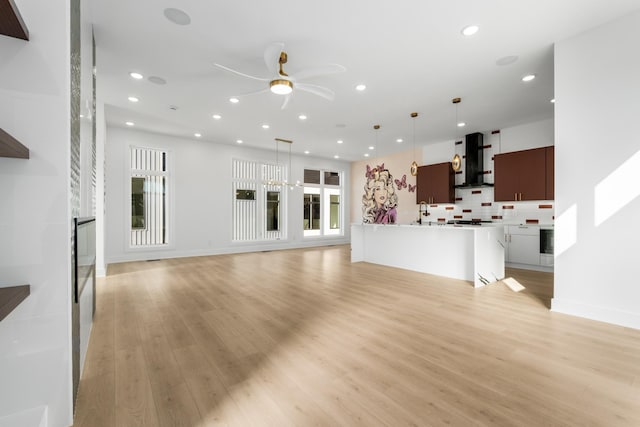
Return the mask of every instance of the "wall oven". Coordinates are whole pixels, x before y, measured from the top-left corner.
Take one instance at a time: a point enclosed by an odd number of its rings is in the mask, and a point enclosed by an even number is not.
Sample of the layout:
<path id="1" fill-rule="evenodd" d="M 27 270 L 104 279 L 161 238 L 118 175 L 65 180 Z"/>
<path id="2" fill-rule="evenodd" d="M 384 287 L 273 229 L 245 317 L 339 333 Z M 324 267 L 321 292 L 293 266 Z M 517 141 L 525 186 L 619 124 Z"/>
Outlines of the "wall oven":
<path id="1" fill-rule="evenodd" d="M 540 254 L 549 254 L 553 255 L 554 251 L 554 230 L 552 229 L 541 228 L 540 233 Z"/>
<path id="2" fill-rule="evenodd" d="M 554 242 L 554 229 L 551 227 L 541 227 L 540 232 L 539 238 L 540 240 L 539 244 L 540 260 L 541 265 L 552 266 L 553 264 Z"/>

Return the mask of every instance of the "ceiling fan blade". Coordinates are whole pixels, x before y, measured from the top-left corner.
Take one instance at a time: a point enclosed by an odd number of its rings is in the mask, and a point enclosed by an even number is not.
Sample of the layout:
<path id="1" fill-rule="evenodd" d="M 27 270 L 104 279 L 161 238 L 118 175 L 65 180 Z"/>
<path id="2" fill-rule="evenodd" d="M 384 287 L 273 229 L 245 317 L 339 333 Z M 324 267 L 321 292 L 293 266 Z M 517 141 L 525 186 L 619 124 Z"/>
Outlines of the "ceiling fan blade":
<path id="1" fill-rule="evenodd" d="M 339 73 L 347 71 L 344 66 L 336 64 L 329 64 L 329 65 L 313 68 L 306 69 L 299 72 L 295 73 L 295 80 L 301 80 L 317 76 Z"/>
<path id="2" fill-rule="evenodd" d="M 297 83 L 295 86 L 297 89 L 311 93 L 324 98 L 330 101 L 333 101 L 335 97 L 335 93 L 331 90 L 325 87 L 312 84 L 304 83 Z"/>
<path id="3" fill-rule="evenodd" d="M 292 93 L 285 95 L 284 98 L 281 108 L 283 110 L 286 108 L 292 96 Z"/>
<path id="4" fill-rule="evenodd" d="M 224 66 L 220 64 L 215 63 L 214 66 L 215 66 L 229 72 L 248 78 L 261 81 L 269 81 L 272 79 L 267 78 L 263 78 L 249 75 L 232 69 Z"/>
<path id="5" fill-rule="evenodd" d="M 269 88 L 266 88 L 258 90 L 249 92 L 248 92 L 237 95 L 235 95 L 239 97 L 243 97 L 245 96 L 259 94 L 263 93 L 270 92 L 270 90 Z"/>
<path id="6" fill-rule="evenodd" d="M 279 60 L 281 52 L 284 50 L 284 43 L 280 42 L 270 44 L 265 50 L 264 55 L 264 60 L 267 67 L 270 73 L 275 76 L 279 76 Z"/>

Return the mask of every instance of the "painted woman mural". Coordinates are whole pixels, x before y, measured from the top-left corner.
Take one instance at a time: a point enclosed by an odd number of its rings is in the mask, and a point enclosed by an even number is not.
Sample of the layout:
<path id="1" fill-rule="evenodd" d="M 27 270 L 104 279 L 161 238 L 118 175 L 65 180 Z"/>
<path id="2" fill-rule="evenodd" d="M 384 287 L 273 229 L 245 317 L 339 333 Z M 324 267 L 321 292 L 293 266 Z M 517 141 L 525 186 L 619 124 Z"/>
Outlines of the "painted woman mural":
<path id="1" fill-rule="evenodd" d="M 364 187 L 364 192 L 362 200 L 363 206 L 363 223 L 378 224 L 395 224 L 397 216 L 396 210 L 398 199 L 393 178 L 389 171 L 383 164 L 371 169 L 368 165 L 366 175 L 367 181 Z"/>

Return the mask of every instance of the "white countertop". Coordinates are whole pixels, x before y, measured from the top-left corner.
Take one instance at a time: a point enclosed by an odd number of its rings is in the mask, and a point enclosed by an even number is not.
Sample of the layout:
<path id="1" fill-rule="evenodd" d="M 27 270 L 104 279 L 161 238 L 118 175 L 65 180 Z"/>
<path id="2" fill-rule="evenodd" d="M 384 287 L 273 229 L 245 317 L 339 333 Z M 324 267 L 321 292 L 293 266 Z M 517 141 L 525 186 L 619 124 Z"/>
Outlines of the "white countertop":
<path id="1" fill-rule="evenodd" d="M 467 229 L 479 229 L 485 227 L 496 227 L 506 225 L 501 223 L 482 223 L 481 225 L 461 224 L 449 224 L 443 223 L 433 222 L 430 225 L 429 223 L 423 224 L 370 224 L 354 223 L 351 225 L 360 225 L 374 227 L 403 227 L 426 228 L 444 228 Z"/>

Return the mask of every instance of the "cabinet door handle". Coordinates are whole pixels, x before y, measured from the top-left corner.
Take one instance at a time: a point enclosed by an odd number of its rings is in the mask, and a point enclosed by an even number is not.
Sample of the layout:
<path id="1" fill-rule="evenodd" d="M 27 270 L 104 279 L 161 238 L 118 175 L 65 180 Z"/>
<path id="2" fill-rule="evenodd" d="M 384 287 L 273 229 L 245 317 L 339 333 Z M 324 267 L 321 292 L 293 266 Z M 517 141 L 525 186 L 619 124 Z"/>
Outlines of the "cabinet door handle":
<path id="1" fill-rule="evenodd" d="M 517 193 L 514 193 L 514 201 L 515 201 L 519 200 L 517 198 Z"/>

